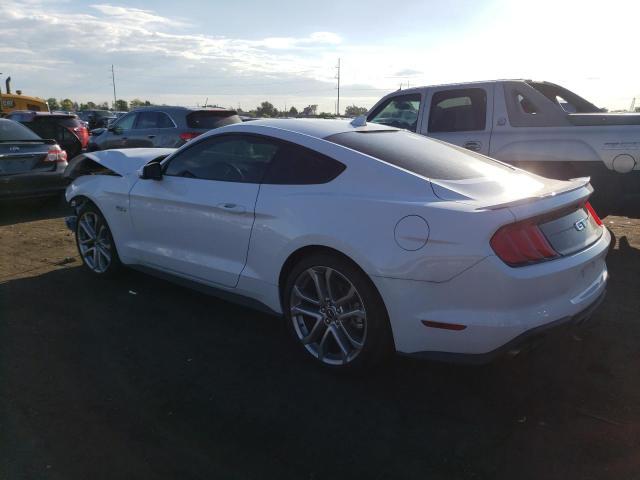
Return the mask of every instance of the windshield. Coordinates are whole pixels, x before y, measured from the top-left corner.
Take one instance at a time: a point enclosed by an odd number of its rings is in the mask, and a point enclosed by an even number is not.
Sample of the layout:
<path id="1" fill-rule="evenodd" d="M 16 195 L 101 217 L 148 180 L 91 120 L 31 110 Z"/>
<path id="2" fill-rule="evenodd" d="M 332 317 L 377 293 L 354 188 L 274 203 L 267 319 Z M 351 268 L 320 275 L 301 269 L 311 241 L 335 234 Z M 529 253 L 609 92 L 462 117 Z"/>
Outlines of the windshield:
<path id="1" fill-rule="evenodd" d="M 0 141 L 25 140 L 37 140 L 41 138 L 26 127 L 14 121 L 4 119 L 0 119 Z"/>
<path id="2" fill-rule="evenodd" d="M 361 152 L 427 178 L 446 180 L 461 180 L 481 177 L 494 174 L 496 170 L 507 171 L 513 171 L 510 167 L 491 159 L 462 148 L 427 138 L 423 136 L 402 130 L 385 130 L 381 131 L 357 131 L 338 134 L 327 137 L 326 140 Z"/>

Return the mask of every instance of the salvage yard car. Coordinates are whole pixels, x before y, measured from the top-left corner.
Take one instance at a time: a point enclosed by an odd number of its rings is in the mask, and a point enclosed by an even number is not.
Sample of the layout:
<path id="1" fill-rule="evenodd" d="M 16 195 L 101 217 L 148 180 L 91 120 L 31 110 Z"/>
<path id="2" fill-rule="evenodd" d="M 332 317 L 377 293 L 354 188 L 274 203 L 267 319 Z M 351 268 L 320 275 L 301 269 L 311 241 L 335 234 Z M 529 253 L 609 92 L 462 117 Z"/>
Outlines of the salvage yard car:
<path id="1" fill-rule="evenodd" d="M 162 107 L 141 107 L 120 117 L 103 130 L 93 131 L 89 146 L 89 150 L 102 150 L 116 148 L 178 147 L 212 129 L 231 124 L 242 122 L 235 111 L 221 108 L 194 109 L 183 107 L 160 106 Z"/>
<path id="2" fill-rule="evenodd" d="M 419 356 L 484 362 L 551 326 L 583 321 L 603 298 L 607 281 L 606 255 L 611 237 L 588 202 L 592 189 L 586 179 L 563 181 L 546 179 L 458 147 L 392 127 L 337 120 L 300 120 L 265 120 L 236 124 L 214 130 L 177 149 L 115 150 L 82 154 L 71 162 L 65 174 L 73 180 L 65 195 L 77 214 L 67 219 L 86 270 L 98 276 L 108 276 L 124 264 L 284 316 L 301 352 L 321 364 L 334 369 L 359 369 L 376 363 L 392 351 Z"/>
<path id="3" fill-rule="evenodd" d="M 55 139 L 58 144 L 66 151 L 70 159 L 79 154 L 82 150 L 87 148 L 89 140 L 89 131 L 82 121 L 74 114 L 25 111 L 15 111 L 6 116 L 6 118 L 19 122 L 28 127 L 42 138 Z"/>
<path id="4" fill-rule="evenodd" d="M 68 182 L 62 177 L 67 165 L 67 155 L 54 140 L 41 138 L 32 131 L 19 123 L 8 119 L 0 119 L 0 199 L 12 198 L 35 197 L 61 195 Z"/>
<path id="5" fill-rule="evenodd" d="M 499 80 L 412 88 L 391 93 L 380 100 L 370 111 L 367 117 L 368 121 L 405 129 L 458 145 L 509 163 L 549 178 L 566 179 L 589 176 L 595 189 L 593 203 L 605 211 L 612 211 L 627 197 L 640 198 L 640 114 L 607 114 L 591 103 L 565 88 L 552 83 L 527 80 Z"/>

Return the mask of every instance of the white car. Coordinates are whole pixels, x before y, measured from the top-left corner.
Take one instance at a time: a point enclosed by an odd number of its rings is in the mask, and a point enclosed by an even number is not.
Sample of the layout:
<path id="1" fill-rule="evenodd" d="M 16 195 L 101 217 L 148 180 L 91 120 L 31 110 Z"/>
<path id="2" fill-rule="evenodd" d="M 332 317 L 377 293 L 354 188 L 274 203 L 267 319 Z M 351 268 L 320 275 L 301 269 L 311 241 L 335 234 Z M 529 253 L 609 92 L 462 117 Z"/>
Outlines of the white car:
<path id="1" fill-rule="evenodd" d="M 605 259 L 611 237 L 587 201 L 592 191 L 587 178 L 565 181 L 545 179 L 472 152 L 396 128 L 357 121 L 311 120 L 267 120 L 226 126 L 199 137 L 178 149 L 129 149 L 88 153 L 73 160 L 66 173 L 73 180 L 65 194 L 75 208 L 78 216 L 69 218 L 84 265 L 98 276 L 110 275 L 122 264 L 170 278 L 283 315 L 302 350 L 322 364 L 335 368 L 358 368 L 375 363 L 390 352 L 456 360 L 485 361 L 542 329 L 560 323 L 582 321 L 603 298 L 607 279 Z"/>

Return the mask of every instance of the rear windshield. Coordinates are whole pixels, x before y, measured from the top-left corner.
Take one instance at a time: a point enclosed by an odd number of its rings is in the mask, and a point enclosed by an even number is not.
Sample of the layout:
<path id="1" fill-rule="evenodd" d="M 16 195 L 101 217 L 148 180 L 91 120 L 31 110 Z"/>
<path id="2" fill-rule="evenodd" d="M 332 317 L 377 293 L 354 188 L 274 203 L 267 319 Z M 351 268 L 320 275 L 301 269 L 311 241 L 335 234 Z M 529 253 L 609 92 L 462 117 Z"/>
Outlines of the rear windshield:
<path id="1" fill-rule="evenodd" d="M 14 121 L 4 119 L 0 119 L 0 141 L 25 140 L 36 140 L 41 138 L 26 127 Z"/>
<path id="2" fill-rule="evenodd" d="M 76 116 L 36 116 L 33 120 L 39 122 L 37 123 L 46 122 L 55 123 L 67 127 L 74 128 L 82 125 Z"/>
<path id="3" fill-rule="evenodd" d="M 241 122 L 241 120 L 238 116 L 235 111 L 197 111 L 188 114 L 186 118 L 188 127 L 196 129 L 210 129 L 217 128 L 222 126 Z"/>
<path id="4" fill-rule="evenodd" d="M 427 138 L 423 136 L 402 130 L 387 130 L 385 131 L 365 131 L 341 133 L 327 137 L 326 140 L 350 148 L 430 179 L 451 180 L 461 180 L 482 177 L 495 174 L 495 169 L 510 171 L 514 169 L 491 159 L 462 148 Z"/>
<path id="5" fill-rule="evenodd" d="M 95 111 L 90 111 L 89 114 L 92 114 L 98 117 L 110 117 L 114 116 L 113 112 L 105 110 L 93 110 Z"/>

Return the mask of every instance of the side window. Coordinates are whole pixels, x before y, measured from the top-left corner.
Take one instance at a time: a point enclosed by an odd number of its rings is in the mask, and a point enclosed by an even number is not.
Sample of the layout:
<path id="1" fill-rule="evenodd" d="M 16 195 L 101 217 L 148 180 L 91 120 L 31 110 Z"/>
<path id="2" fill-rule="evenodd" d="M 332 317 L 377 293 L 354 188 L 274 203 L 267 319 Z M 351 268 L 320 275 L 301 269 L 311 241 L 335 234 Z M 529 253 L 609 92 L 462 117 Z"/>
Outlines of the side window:
<path id="1" fill-rule="evenodd" d="M 382 124 L 415 132 L 417 127 L 417 123 L 421 100 L 421 94 L 411 94 L 407 95 L 397 96 L 390 99 L 385 103 L 376 109 L 368 118 L 369 122 Z"/>
<path id="2" fill-rule="evenodd" d="M 282 184 L 297 185 L 320 184 L 327 183 L 337 177 L 346 168 L 343 164 L 333 159 L 303 147 L 288 144 L 284 144 L 278 151 L 273 160 L 263 181 L 266 184 Z"/>
<path id="3" fill-rule="evenodd" d="M 130 113 L 122 117 L 113 126 L 123 130 L 128 130 L 132 129 L 137 114 L 133 113 Z"/>
<path id="4" fill-rule="evenodd" d="M 142 129 L 165 128 L 174 128 L 174 125 L 170 118 L 163 112 L 158 112 L 146 111 L 138 114 L 137 123 L 136 121 L 135 129 Z"/>
<path id="5" fill-rule="evenodd" d="M 226 136 L 215 137 L 199 142 L 182 151 L 171 160 L 165 170 L 166 175 L 219 181 L 252 183 L 261 183 L 269 163 L 279 149 L 279 144 L 260 137 L 235 135 L 224 135 Z"/>
<path id="6" fill-rule="evenodd" d="M 561 107 L 565 112 L 570 113 L 576 113 L 578 112 L 578 108 L 574 104 L 560 96 L 561 95 L 557 95 L 555 98 L 556 103 L 561 106 Z"/>
<path id="7" fill-rule="evenodd" d="M 485 90 L 481 88 L 461 89 L 435 92 L 433 96 L 430 109 L 428 131 L 433 133 L 442 132 L 476 131 L 485 129 L 486 123 L 487 96 Z"/>
<path id="8" fill-rule="evenodd" d="M 522 94 L 518 93 L 516 96 L 516 102 L 519 106 L 523 113 L 533 115 L 535 115 L 537 112 L 536 108 L 531 101 L 526 98 Z"/>
<path id="9" fill-rule="evenodd" d="M 158 117 L 157 118 L 157 128 L 176 128 L 176 126 L 172 120 L 166 113 L 162 112 L 157 112 Z"/>

